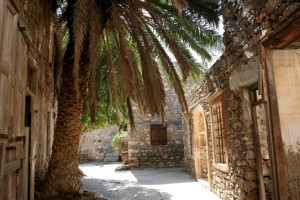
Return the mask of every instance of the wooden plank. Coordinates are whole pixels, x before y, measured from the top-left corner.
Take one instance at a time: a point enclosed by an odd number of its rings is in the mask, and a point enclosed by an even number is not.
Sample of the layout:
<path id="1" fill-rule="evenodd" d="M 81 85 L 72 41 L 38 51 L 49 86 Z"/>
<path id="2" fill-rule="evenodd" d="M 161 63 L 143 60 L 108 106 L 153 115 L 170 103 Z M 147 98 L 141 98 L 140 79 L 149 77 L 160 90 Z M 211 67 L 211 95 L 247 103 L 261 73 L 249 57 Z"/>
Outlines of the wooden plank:
<path id="1" fill-rule="evenodd" d="M 14 27 L 16 24 L 14 19 L 16 16 L 16 12 L 13 8 L 9 2 L 4 4 L 4 14 L 3 19 L 4 17 L 3 24 L 3 29 L 2 38 L 1 36 L 2 43 L 0 47 L 0 56 L 2 60 L 3 61 L 7 62 L 11 67 L 12 65 L 12 60 L 13 62 L 12 56 L 13 38 L 12 36 L 14 31 Z"/>
<path id="2" fill-rule="evenodd" d="M 12 167 L 5 167 L 4 165 L 4 176 L 5 174 L 7 178 L 4 183 L 8 186 L 7 187 L 5 191 L 5 197 L 4 199 L 10 200 L 16 199 L 17 195 L 17 171 L 12 171 L 6 174 L 5 172 L 5 168 L 11 169 L 10 168 Z M 8 163 L 16 160 L 16 151 L 14 150 L 10 151 L 7 151 L 7 155 L 6 162 Z"/>
<path id="3" fill-rule="evenodd" d="M 11 65 L 3 60 L 2 61 L 0 57 L 0 72 L 4 74 L 2 75 L 4 75 L 8 76 L 11 72 Z"/>
<path id="4" fill-rule="evenodd" d="M 0 92 L 1 96 L 0 101 L 0 129 L 4 129 L 4 131 L 6 127 L 5 120 L 5 112 L 6 98 L 5 98 L 7 94 L 7 86 L 8 88 L 7 81 L 7 76 L 1 72 L 0 73 Z"/>
<path id="5" fill-rule="evenodd" d="M 11 173 L 21 168 L 22 164 L 21 166 L 22 159 L 18 159 L 20 160 L 15 160 L 5 164 L 4 167 L 4 173 L 2 174 L 6 175 Z"/>
<path id="6" fill-rule="evenodd" d="M 4 169 L 5 159 L 6 151 L 5 153 L 6 147 L 6 143 L 2 143 L 0 146 L 0 197 L 2 197 L 4 185 L 1 183 L 3 183 Z"/>
<path id="7" fill-rule="evenodd" d="M 281 131 L 279 113 L 275 81 L 274 73 L 271 62 L 271 54 L 267 50 L 266 54 L 267 62 L 265 66 L 265 74 L 266 78 L 265 79 L 266 91 L 268 99 L 267 104 L 267 110 L 269 117 L 268 122 L 270 130 L 270 142 L 271 148 L 272 166 L 273 173 L 274 179 L 274 191 L 275 199 L 288 199 L 288 187 L 287 177 L 286 162 L 284 154 L 284 150 L 281 135 Z"/>
<path id="8" fill-rule="evenodd" d="M 25 142 L 21 141 L 19 142 L 17 142 L 17 152 L 16 153 L 17 159 L 23 159 L 24 157 L 24 146 Z"/>
<path id="9" fill-rule="evenodd" d="M 262 163 L 261 153 L 260 142 L 260 138 L 258 130 L 257 114 L 256 110 L 256 106 L 252 106 L 252 117 L 254 124 L 254 132 L 256 147 L 256 159 L 257 163 L 256 164 L 258 173 L 259 187 L 259 192 L 260 198 L 261 200 L 265 200 L 266 198 L 265 187 L 263 174 L 262 167 L 263 164 Z M 255 101 L 253 98 L 252 101 Z"/>
<path id="10" fill-rule="evenodd" d="M 18 194 L 21 194 L 19 195 L 18 195 L 20 200 L 27 200 L 28 198 L 28 157 L 29 139 L 29 133 L 30 129 L 31 128 L 27 127 L 25 129 L 25 134 L 24 149 L 23 148 L 24 154 L 24 159 L 22 159 L 22 168 L 20 171 L 20 184 L 18 188 L 19 189 Z"/>
<path id="11" fill-rule="evenodd" d="M 0 46 L 1 48 L 2 39 L 1 41 L 3 29 L 3 24 L 4 12 L 4 8 L 5 6 L 3 5 L 6 5 L 6 0 L 1 0 L 0 3 Z M 1 49 L 0 51 L 1 53 Z"/>
<path id="12" fill-rule="evenodd" d="M 29 184 L 30 192 L 29 190 L 30 194 L 30 200 L 34 200 L 34 196 L 35 180 L 35 173 L 36 159 L 31 156 L 30 165 L 30 186 Z"/>

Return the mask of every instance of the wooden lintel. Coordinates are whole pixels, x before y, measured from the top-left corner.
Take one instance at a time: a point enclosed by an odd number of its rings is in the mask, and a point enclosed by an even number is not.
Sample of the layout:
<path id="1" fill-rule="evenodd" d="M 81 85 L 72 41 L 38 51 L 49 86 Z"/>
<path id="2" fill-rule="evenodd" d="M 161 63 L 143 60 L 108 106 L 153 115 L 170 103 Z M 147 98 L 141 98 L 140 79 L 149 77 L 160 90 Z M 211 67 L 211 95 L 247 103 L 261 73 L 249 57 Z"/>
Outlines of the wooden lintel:
<path id="1" fill-rule="evenodd" d="M 292 32 L 285 33 L 281 38 L 278 38 L 277 42 L 273 42 L 269 47 L 273 49 L 282 49 L 287 47 L 300 38 L 300 27 L 298 28 L 292 28 L 294 29 L 290 31 Z"/>
<path id="2" fill-rule="evenodd" d="M 291 20 L 286 23 L 277 29 L 277 31 L 269 35 L 267 39 L 263 42 L 264 44 L 264 46 L 266 46 L 272 49 L 279 49 L 288 48 L 289 46 L 300 38 L 300 11 L 296 13 L 295 14 L 291 19 Z"/>
<path id="3" fill-rule="evenodd" d="M 4 171 L 3 175 L 6 175 L 11 173 L 21 168 L 21 159 L 13 161 L 12 161 L 8 163 L 7 162 L 4 166 Z"/>

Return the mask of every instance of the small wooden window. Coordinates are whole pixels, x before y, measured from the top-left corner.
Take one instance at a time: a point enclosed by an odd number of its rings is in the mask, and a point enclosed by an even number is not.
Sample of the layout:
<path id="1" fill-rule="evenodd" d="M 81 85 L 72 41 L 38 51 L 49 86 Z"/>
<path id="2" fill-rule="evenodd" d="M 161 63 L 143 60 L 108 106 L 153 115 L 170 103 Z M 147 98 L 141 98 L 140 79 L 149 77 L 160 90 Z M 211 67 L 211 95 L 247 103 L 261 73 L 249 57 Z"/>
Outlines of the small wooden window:
<path id="1" fill-rule="evenodd" d="M 166 145 L 167 143 L 167 126 L 163 126 L 162 124 L 151 124 L 150 127 L 150 135 L 151 145 Z"/>

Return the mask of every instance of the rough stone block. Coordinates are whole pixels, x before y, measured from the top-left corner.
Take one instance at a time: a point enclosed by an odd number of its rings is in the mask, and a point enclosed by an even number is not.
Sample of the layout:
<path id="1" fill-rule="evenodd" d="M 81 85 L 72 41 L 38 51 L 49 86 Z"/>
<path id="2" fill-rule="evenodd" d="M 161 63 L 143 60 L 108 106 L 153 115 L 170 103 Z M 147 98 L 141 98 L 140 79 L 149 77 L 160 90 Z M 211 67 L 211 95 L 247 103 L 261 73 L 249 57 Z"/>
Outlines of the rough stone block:
<path id="1" fill-rule="evenodd" d="M 286 18 L 290 16 L 292 14 L 297 10 L 299 10 L 300 6 L 300 3 L 295 2 L 295 3 L 290 4 L 283 12 L 283 16 Z"/>
<path id="2" fill-rule="evenodd" d="M 247 193 L 249 193 L 259 187 L 258 186 L 256 183 L 250 181 L 242 180 L 242 179 L 238 181 L 238 185 L 241 189 Z"/>
<path id="3" fill-rule="evenodd" d="M 246 154 L 246 160 L 248 160 L 252 159 L 252 160 L 256 158 L 255 153 L 254 151 L 250 150 L 251 151 L 247 151 Z"/>
<path id="4" fill-rule="evenodd" d="M 250 171 L 246 171 L 245 174 L 245 179 L 251 181 L 256 181 L 258 177 L 257 176 L 257 171 L 255 170 L 248 170 Z"/>

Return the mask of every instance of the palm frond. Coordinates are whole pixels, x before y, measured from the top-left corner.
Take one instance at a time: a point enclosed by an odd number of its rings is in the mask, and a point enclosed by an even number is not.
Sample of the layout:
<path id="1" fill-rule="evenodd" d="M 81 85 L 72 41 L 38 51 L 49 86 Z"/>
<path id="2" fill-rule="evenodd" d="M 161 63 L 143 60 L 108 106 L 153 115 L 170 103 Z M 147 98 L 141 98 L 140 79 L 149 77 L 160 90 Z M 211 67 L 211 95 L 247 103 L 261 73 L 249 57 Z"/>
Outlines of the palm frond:
<path id="1" fill-rule="evenodd" d="M 75 47 L 74 54 L 74 66 L 73 74 L 77 81 L 83 50 L 88 45 L 89 62 L 89 101 L 91 114 L 97 116 L 93 111 L 99 106 L 96 100 L 107 99 L 106 108 L 115 110 L 118 123 L 122 120 L 118 115 L 119 109 L 123 104 L 127 104 L 129 118 L 133 120 L 133 115 L 131 105 L 133 101 L 137 104 L 142 113 L 149 112 L 153 115 L 161 115 L 164 121 L 165 94 L 161 71 L 161 66 L 172 83 L 184 113 L 188 112 L 187 104 L 185 98 L 182 83 L 190 74 L 201 74 L 201 69 L 192 56 L 190 49 L 192 49 L 201 56 L 204 62 L 211 59 L 211 50 L 218 49 L 221 43 L 221 38 L 214 28 L 218 26 L 220 6 L 219 1 L 211 0 L 134 0 L 112 1 L 82 0 L 75 0 L 73 22 Z M 166 51 L 171 51 L 178 62 L 178 66 L 174 64 Z M 99 88 L 106 91 L 100 95 Z"/>

